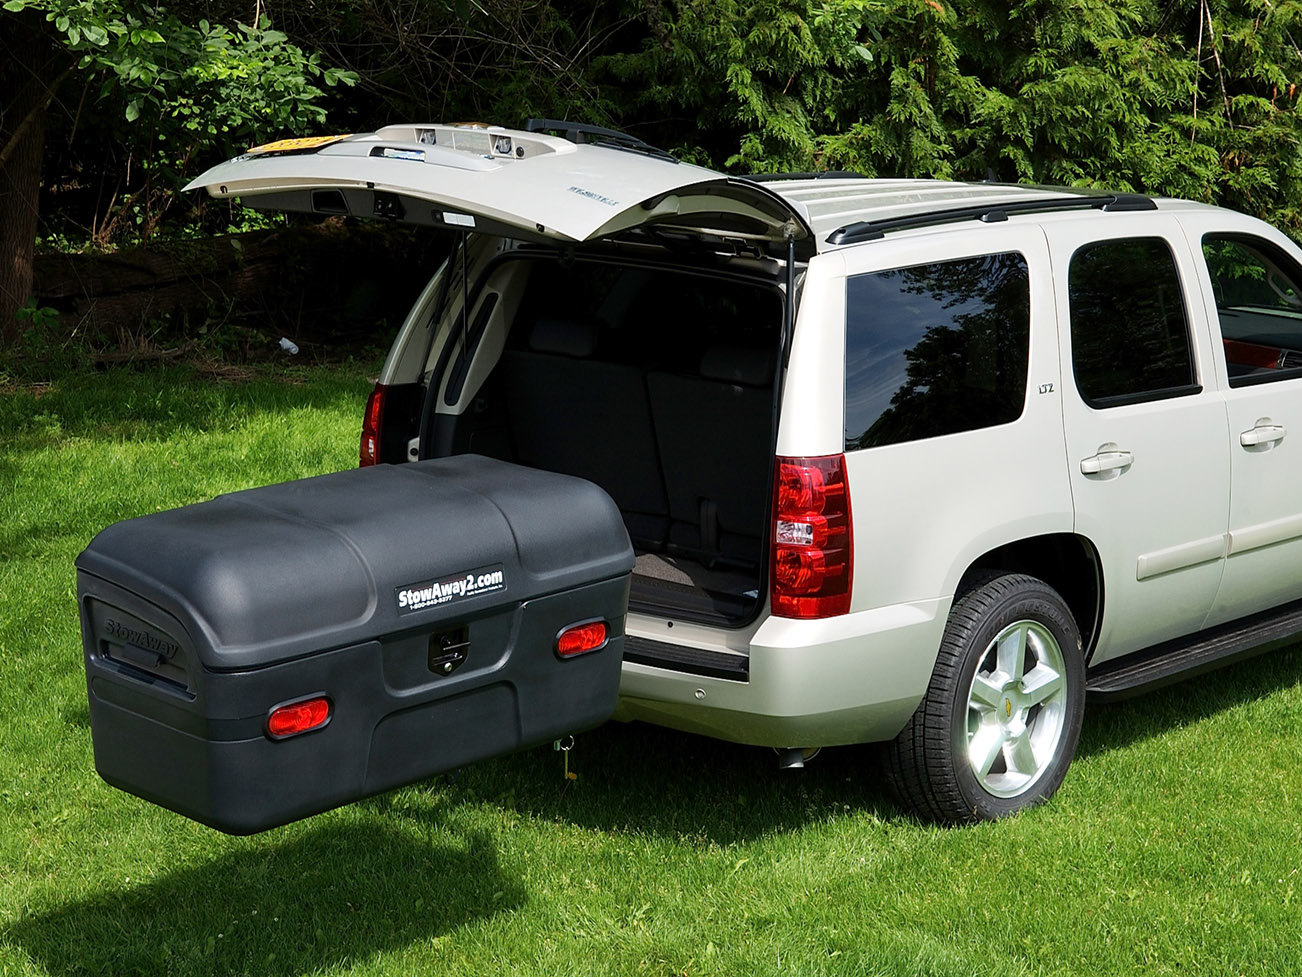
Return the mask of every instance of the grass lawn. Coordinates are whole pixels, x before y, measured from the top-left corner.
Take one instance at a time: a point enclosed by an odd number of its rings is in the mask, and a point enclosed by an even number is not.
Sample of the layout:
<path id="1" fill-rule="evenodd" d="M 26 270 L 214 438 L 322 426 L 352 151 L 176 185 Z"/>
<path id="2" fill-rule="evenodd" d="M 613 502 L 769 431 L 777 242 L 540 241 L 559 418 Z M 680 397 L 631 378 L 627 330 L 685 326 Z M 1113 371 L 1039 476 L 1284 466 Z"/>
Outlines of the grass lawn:
<path id="1" fill-rule="evenodd" d="M 1087 712 L 1079 758 L 1052 804 L 1001 824 L 947 831 L 911 822 L 886 799 L 868 749 L 829 749 L 804 772 L 778 774 L 770 754 L 640 725 L 610 725 L 579 737 L 566 784 L 559 756 L 547 747 L 468 768 L 454 784 L 439 778 L 251 838 L 229 838 L 106 786 L 94 772 L 77 620 L 73 558 L 99 529 L 116 520 L 245 487 L 352 466 L 367 385 L 363 368 L 234 383 L 205 380 L 184 369 L 85 375 L 41 391 L 0 391 L 0 974 L 511 974 L 1267 974 L 1302 973 L 1302 658 L 1295 650 L 1253 661 L 1133 702 Z"/>

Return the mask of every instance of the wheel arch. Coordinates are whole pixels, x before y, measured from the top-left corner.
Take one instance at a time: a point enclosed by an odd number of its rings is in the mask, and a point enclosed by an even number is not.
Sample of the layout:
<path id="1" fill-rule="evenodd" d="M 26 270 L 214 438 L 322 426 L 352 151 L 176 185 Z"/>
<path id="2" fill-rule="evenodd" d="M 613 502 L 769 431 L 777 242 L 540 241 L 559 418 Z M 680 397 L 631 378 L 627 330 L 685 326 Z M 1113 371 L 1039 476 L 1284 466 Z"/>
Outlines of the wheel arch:
<path id="1" fill-rule="evenodd" d="M 1103 614 L 1104 588 L 1100 558 L 1092 542 L 1085 537 L 1070 533 L 1054 533 L 1030 537 L 1003 544 L 980 555 L 964 571 L 956 592 L 956 600 L 989 570 L 1024 573 L 1042 580 L 1058 592 L 1071 610 L 1080 632 L 1087 664 L 1093 651 Z"/>

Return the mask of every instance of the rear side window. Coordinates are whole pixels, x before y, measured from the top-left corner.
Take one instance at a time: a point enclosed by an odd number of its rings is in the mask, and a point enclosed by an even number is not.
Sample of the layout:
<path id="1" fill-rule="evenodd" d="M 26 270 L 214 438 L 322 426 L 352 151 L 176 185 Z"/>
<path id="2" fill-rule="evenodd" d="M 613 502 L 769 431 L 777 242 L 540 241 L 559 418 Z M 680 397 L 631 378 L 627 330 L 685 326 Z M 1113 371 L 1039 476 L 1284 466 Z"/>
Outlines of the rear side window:
<path id="1" fill-rule="evenodd" d="M 1160 237 L 1100 241 L 1085 245 L 1072 254 L 1068 275 L 1073 370 L 1078 391 L 1090 407 L 1101 408 L 1196 393 L 1189 330 L 1179 275 L 1170 247 Z"/>
<path id="2" fill-rule="evenodd" d="M 1028 262 L 1020 253 L 1003 253 L 854 276 L 847 283 L 845 448 L 849 450 L 899 443 L 1009 423 L 1021 416 L 1026 394 L 1030 321 Z"/>
<path id="3" fill-rule="evenodd" d="M 1203 238 L 1202 248 L 1214 294 L 1231 387 L 1297 377 L 1302 371 L 1302 268 L 1272 243 L 1244 235 L 1209 235 Z"/>

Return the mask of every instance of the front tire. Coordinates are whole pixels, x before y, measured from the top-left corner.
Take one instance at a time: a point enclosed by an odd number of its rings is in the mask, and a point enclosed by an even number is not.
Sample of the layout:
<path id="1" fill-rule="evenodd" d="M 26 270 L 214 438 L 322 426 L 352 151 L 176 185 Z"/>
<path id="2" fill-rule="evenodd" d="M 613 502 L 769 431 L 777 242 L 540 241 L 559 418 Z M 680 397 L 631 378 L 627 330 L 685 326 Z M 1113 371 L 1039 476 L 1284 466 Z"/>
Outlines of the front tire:
<path id="1" fill-rule="evenodd" d="M 1085 682 L 1081 642 L 1074 618 L 1061 596 L 1044 582 L 1025 574 L 990 574 L 981 578 L 957 600 L 951 611 L 929 687 L 913 717 L 887 749 L 887 770 L 898 797 L 922 817 L 945 823 L 968 823 L 1004 817 L 1049 799 L 1063 781 L 1077 745 L 1084 708 Z"/>

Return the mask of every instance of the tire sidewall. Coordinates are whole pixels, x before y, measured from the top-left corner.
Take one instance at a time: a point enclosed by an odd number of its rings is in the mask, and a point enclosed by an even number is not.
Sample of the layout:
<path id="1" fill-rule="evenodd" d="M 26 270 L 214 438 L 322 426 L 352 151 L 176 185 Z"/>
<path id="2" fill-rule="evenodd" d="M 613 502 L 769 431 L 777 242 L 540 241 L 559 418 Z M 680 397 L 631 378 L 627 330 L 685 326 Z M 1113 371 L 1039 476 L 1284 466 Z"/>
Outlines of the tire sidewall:
<path id="1" fill-rule="evenodd" d="M 999 596 L 983 613 L 976 627 L 964 634 L 945 637 L 955 639 L 959 653 L 955 689 L 949 712 L 950 751 L 956 785 L 965 805 L 975 820 L 999 819 L 1049 799 L 1061 785 L 1076 750 L 1083 716 L 1085 683 L 1080 635 L 1069 609 L 1058 594 L 1040 581 L 1029 577 L 1000 577 L 964 596 L 963 601 L 978 601 L 999 586 L 1016 582 L 1016 588 Z M 992 640 L 1010 624 L 1027 619 L 1047 629 L 1061 649 L 1067 693 L 1063 726 L 1052 762 L 1024 792 L 1010 798 L 993 795 L 980 784 L 967 759 L 968 697 L 976 671 Z"/>

